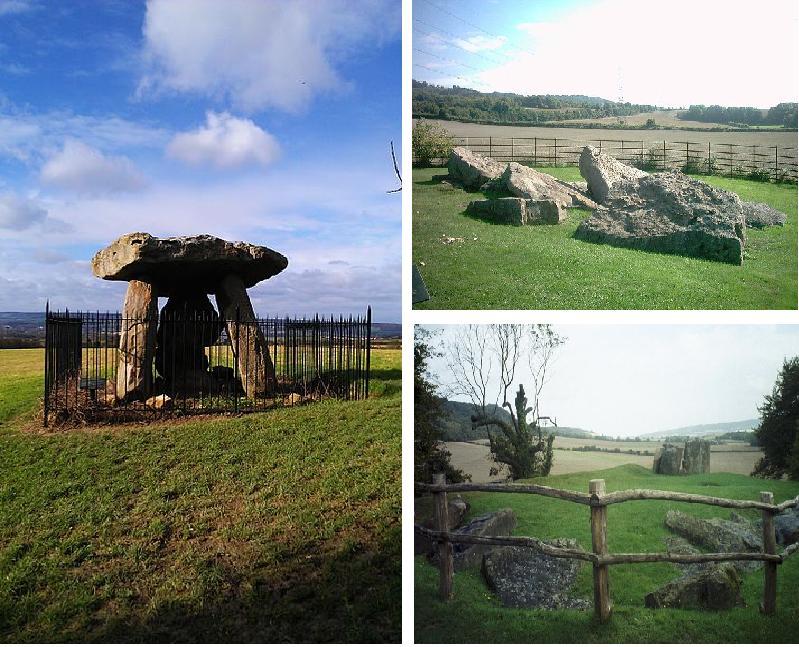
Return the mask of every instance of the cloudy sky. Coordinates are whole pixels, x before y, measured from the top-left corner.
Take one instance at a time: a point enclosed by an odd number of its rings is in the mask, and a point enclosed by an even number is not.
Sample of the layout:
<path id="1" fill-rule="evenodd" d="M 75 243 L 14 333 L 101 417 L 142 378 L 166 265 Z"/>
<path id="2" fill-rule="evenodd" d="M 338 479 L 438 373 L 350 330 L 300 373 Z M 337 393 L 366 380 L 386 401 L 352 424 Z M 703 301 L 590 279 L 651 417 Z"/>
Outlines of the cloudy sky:
<path id="1" fill-rule="evenodd" d="M 629 436 L 696 424 L 736 421 L 759 417 L 757 409 L 766 394 L 771 392 L 784 358 L 799 355 L 799 325 L 556 325 L 552 328 L 568 340 L 559 350 L 541 399 L 541 414 L 555 417 L 560 425 L 584 428 L 601 434 Z M 431 361 L 431 368 L 444 392 L 452 379 L 443 357 Z M 435 336 L 439 343 L 451 339 L 456 326 L 425 326 L 440 332 Z M 526 368 L 518 374 L 516 382 L 529 383 Z"/>
<path id="2" fill-rule="evenodd" d="M 754 4 L 748 0 L 497 0 L 413 0 L 413 78 L 447 86 L 458 85 L 488 92 L 499 91 L 526 94 L 583 94 L 617 100 L 621 94 L 626 101 L 672 107 L 686 106 L 693 103 L 766 107 L 797 99 L 797 5 L 795 0 L 764 0 Z"/>
<path id="3" fill-rule="evenodd" d="M 396 0 L 299 0 L 294 2 L 231 0 L 80 1 L 0 0 L 0 311 L 40 311 L 48 298 L 56 308 L 119 309 L 125 285 L 93 278 L 89 262 L 94 252 L 125 232 L 144 231 L 160 237 L 203 233 L 270 246 L 289 257 L 289 269 L 251 290 L 255 307 L 262 314 L 360 313 L 371 303 L 377 321 L 400 321 L 400 194 L 385 194 L 397 186 L 389 151 L 390 140 L 401 154 L 401 11 Z"/>

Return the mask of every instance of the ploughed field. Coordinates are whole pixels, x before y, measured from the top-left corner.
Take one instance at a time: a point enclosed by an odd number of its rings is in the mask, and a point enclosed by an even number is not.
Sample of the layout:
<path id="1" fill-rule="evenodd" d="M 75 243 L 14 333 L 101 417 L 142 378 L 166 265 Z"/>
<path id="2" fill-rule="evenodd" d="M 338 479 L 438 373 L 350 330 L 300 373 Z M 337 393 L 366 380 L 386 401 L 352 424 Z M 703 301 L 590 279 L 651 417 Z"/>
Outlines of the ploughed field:
<path id="1" fill-rule="evenodd" d="M 653 456 L 620 453 L 627 450 L 644 451 L 653 453 L 664 444 L 660 441 L 642 442 L 620 442 L 562 437 L 556 436 L 554 446 L 555 450 L 552 471 L 554 475 L 601 470 L 628 464 L 641 466 L 651 470 L 653 462 Z M 489 482 L 504 478 L 505 472 L 492 476 L 488 472 L 495 464 L 490 458 L 488 440 L 468 442 L 448 442 L 442 443 L 452 455 L 451 464 L 472 476 L 472 482 Z M 711 446 L 711 472 L 726 472 L 738 474 L 749 475 L 758 459 L 763 455 L 761 450 L 750 447 L 743 443 L 728 443 Z M 575 451 L 574 448 L 588 446 L 589 444 L 612 451 Z M 613 453 L 612 449 L 620 449 L 619 453 Z"/>
<path id="2" fill-rule="evenodd" d="M 326 642 L 333 638 L 347 642 L 400 642 L 401 602 L 401 351 L 377 349 L 372 354 L 371 398 L 349 402 L 332 400 L 244 416 L 200 416 L 142 424 L 42 430 L 35 419 L 43 382 L 43 350 L 0 350 L 0 640 L 7 642 Z"/>
<path id="3" fill-rule="evenodd" d="M 447 168 L 426 168 L 413 171 L 413 258 L 432 298 L 413 307 L 424 309 L 795 309 L 797 305 L 797 192 L 795 186 L 708 176 L 697 176 L 706 183 L 737 193 L 742 201 L 763 202 L 787 215 L 786 225 L 747 230 L 743 266 L 709 260 L 630 249 L 582 241 L 573 237 L 578 226 L 591 212 L 584 209 L 569 209 L 566 221 L 556 225 L 516 227 L 492 222 L 464 213 L 469 202 L 489 197 L 480 191 L 468 192 L 442 181 Z M 576 167 L 538 168 L 562 180 L 577 181 L 582 179 Z"/>
<path id="4" fill-rule="evenodd" d="M 656 130 L 551 127 L 539 126 L 514 126 L 492 125 L 441 120 L 428 119 L 424 121 L 440 126 L 456 137 L 535 138 L 550 139 L 554 138 L 567 139 L 584 142 L 591 140 L 614 140 L 645 141 L 645 147 L 665 140 L 670 142 L 689 141 L 716 144 L 734 143 L 748 145 L 791 147 L 797 147 L 797 132 L 763 130 L 742 132 L 701 132 L 680 130 L 680 128 Z M 641 115 L 643 121 L 639 122 L 631 117 L 625 118 L 631 123 L 643 123 L 651 116 L 659 123 L 657 114 Z M 691 127 L 695 122 L 684 122 L 684 127 Z M 664 125 L 672 125 L 673 119 L 669 122 L 664 121 Z M 703 128 L 714 124 L 702 124 Z"/>
<path id="5" fill-rule="evenodd" d="M 593 610 L 563 610 L 513 609 L 504 607 L 486 585 L 477 565 L 454 573 L 452 601 L 442 602 L 438 596 L 439 571 L 422 556 L 415 557 L 415 641 L 419 643 L 640 643 L 722 642 L 744 643 L 795 642 L 799 624 L 799 554 L 795 553 L 777 568 L 777 615 L 764 617 L 758 609 L 763 589 L 763 570 L 743 574 L 741 592 L 746 607 L 723 611 L 709 611 L 645 608 L 644 595 L 681 575 L 676 565 L 668 563 L 627 564 L 609 566 L 609 585 L 613 611 L 610 621 L 602 626 L 593 619 Z M 773 491 L 777 503 L 793 498 L 799 493 L 799 481 L 766 481 L 737 474 L 712 473 L 687 476 L 656 475 L 641 466 L 627 465 L 605 470 L 553 476 L 529 481 L 562 489 L 587 492 L 589 479 L 604 478 L 608 492 L 629 489 L 658 489 L 736 499 L 759 500 L 759 491 Z M 531 495 L 491 493 L 466 493 L 462 496 L 470 503 L 467 519 L 505 508 L 512 508 L 518 522 L 512 534 L 549 540 L 560 538 L 575 538 L 583 549 L 592 549 L 588 507 L 563 500 Z M 671 535 L 664 522 L 667 510 L 676 510 L 706 518 L 730 519 L 730 510 L 704 505 L 651 500 L 628 502 L 610 506 L 607 512 L 607 545 L 610 553 L 665 553 L 665 539 Z M 571 594 L 592 602 L 592 568 L 584 562 L 579 568 Z M 743 515 L 753 521 L 760 515 L 747 509 Z"/>

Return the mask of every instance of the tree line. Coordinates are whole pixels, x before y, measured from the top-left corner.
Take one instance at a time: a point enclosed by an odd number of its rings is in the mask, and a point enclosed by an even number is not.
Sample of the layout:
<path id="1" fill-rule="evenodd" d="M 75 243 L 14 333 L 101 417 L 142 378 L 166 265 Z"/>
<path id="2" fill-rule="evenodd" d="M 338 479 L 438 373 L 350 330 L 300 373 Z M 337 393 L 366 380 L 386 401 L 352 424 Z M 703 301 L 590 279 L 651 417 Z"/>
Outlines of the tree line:
<path id="1" fill-rule="evenodd" d="M 788 128 L 797 128 L 797 103 L 781 103 L 766 110 L 750 107 L 726 107 L 715 105 L 708 106 L 702 105 L 692 105 L 684 112 L 679 114 L 679 118 L 685 120 L 733 125 L 754 126 L 780 126 Z"/>

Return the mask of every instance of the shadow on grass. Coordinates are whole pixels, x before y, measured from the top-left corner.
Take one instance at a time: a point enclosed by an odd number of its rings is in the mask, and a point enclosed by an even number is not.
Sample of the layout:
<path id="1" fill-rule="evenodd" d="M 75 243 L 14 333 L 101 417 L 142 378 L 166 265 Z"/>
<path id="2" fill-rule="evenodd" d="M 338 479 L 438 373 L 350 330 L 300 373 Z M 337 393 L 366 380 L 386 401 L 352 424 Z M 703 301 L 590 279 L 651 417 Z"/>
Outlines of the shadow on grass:
<path id="1" fill-rule="evenodd" d="M 265 567 L 253 577 L 217 562 L 213 569 L 216 593 L 194 604 L 181 601 L 163 603 L 144 616 L 113 616 L 106 622 L 83 635 L 71 636 L 73 640 L 99 642 L 335 642 L 401 642 L 401 533 L 398 523 L 374 552 L 358 545 L 330 554 L 295 555 L 291 561 L 279 568 Z"/>

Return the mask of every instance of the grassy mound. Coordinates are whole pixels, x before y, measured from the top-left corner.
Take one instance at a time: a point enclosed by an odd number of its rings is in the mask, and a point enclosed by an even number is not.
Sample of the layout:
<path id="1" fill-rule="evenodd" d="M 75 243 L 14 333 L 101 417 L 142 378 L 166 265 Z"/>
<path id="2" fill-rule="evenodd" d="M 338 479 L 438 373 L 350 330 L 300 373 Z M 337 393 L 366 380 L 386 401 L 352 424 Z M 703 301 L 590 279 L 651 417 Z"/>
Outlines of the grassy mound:
<path id="1" fill-rule="evenodd" d="M 747 231 L 746 253 L 743 267 L 705 260 L 619 248 L 577 240 L 572 237 L 580 221 L 591 213 L 585 210 L 570 210 L 568 221 L 556 226 L 515 227 L 494 224 L 464 214 L 468 202 L 484 197 L 479 193 L 469 193 L 436 179 L 447 169 L 414 169 L 413 180 L 413 257 L 433 298 L 414 307 L 430 309 L 795 309 L 797 305 L 797 194 L 795 186 L 702 176 L 703 181 L 737 193 L 742 200 L 764 202 L 788 215 L 786 226 Z M 580 180 L 578 168 L 570 167 L 540 169 L 564 180 Z M 464 240 L 443 244 L 442 236 Z"/>
<path id="2" fill-rule="evenodd" d="M 418 556 L 415 565 L 415 641 L 420 642 L 492 643 L 607 642 L 794 642 L 799 623 L 799 557 L 793 556 L 778 568 L 778 616 L 766 618 L 757 611 L 763 584 L 762 570 L 745 576 L 743 590 L 747 608 L 721 612 L 707 612 L 644 608 L 644 595 L 680 574 L 675 565 L 663 563 L 610 566 L 610 589 L 614 607 L 613 616 L 607 626 L 595 623 L 592 612 L 519 610 L 503 608 L 486 587 L 477 568 L 454 574 L 454 599 L 446 604 L 438 599 L 438 571 Z M 799 483 L 763 481 L 740 475 L 717 473 L 681 477 L 657 475 L 640 466 L 627 465 L 603 471 L 559 476 L 534 480 L 547 485 L 587 492 L 590 478 L 605 478 L 607 491 L 635 488 L 662 489 L 741 499 L 758 499 L 760 490 L 773 491 L 778 502 L 799 494 Z M 468 495 L 471 516 L 511 506 L 519 519 L 514 535 L 544 538 L 575 537 L 585 549 L 591 546 L 588 507 L 533 495 L 477 493 Z M 665 512 L 671 508 L 706 517 L 728 517 L 729 511 L 716 507 L 659 501 L 635 501 L 608 507 L 608 540 L 610 552 L 663 552 L 668 531 L 664 524 Z M 592 601 L 592 571 L 588 564 L 582 566 L 575 586 L 575 593 Z M 746 512 L 755 519 L 757 512 Z"/>
<path id="3" fill-rule="evenodd" d="M 40 351 L 0 351 L 0 575 L 0 639 L 7 641 L 116 641 L 263 642 L 339 640 L 361 642 L 400 640 L 400 527 L 401 415 L 399 350 L 373 353 L 374 398 L 358 402 L 331 401 L 240 417 L 220 417 L 34 434 L 30 421 L 42 388 Z"/>

